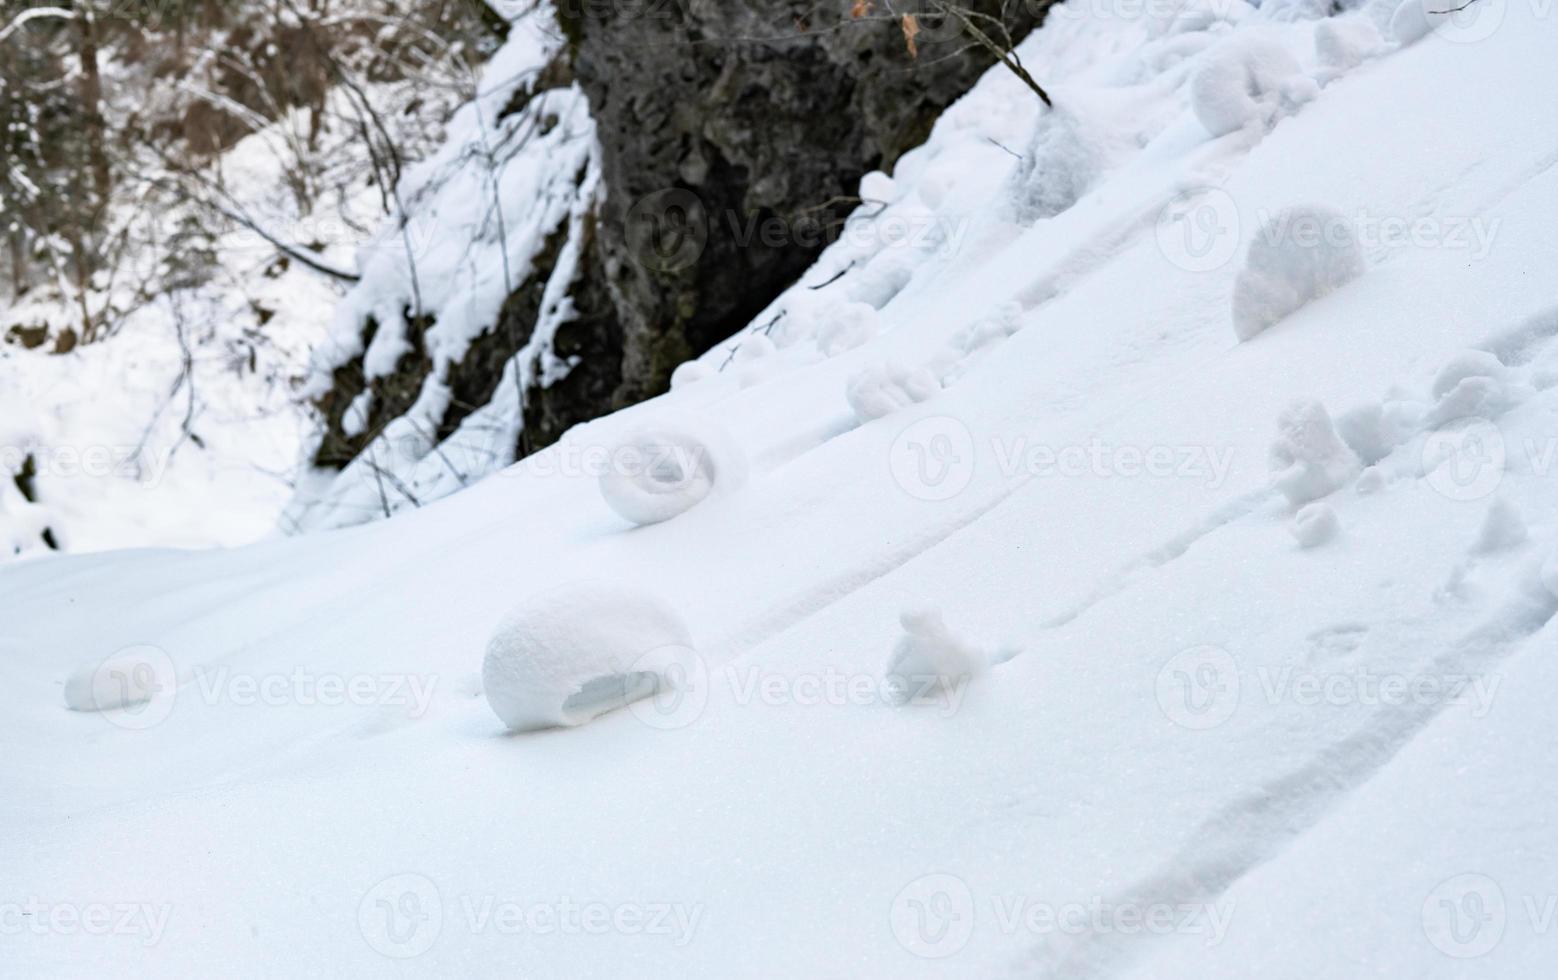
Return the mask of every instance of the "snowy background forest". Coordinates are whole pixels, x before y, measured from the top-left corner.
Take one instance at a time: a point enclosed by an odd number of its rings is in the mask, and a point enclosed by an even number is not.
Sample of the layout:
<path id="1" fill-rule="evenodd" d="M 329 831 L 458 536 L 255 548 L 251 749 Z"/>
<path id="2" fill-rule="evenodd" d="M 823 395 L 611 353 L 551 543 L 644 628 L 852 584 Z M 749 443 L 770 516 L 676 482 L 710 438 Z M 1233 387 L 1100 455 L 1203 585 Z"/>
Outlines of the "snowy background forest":
<path id="1" fill-rule="evenodd" d="M 1542 0 L 0 0 L 0 872 L 0 973 L 7 976 L 1108 977 L 1549 977 L 1558 958 L 1558 801 L 1548 785 L 1558 728 L 1558 173 L 1558 16 Z"/>

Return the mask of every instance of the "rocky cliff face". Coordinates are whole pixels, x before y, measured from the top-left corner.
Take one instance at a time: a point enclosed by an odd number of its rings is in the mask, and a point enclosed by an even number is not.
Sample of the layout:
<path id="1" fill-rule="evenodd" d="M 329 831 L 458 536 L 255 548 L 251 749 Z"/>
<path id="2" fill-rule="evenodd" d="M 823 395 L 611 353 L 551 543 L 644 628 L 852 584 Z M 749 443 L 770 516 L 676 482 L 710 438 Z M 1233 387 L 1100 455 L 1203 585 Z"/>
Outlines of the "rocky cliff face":
<path id="1" fill-rule="evenodd" d="M 861 179 L 924 141 L 937 117 L 995 62 L 995 54 L 956 19 L 881 13 L 883 0 L 558 0 L 557 25 L 546 25 L 545 66 L 526 73 L 490 118 L 493 142 L 523 154 L 479 180 L 480 156 L 451 149 L 431 169 L 443 175 L 411 197 L 446 195 L 440 207 L 460 213 L 468 196 L 494 194 L 507 173 L 507 227 L 484 227 L 488 242 L 471 242 L 472 284 L 432 282 L 424 261 L 421 288 L 409 288 L 398 265 L 389 278 L 365 271 L 359 304 L 316 405 L 326 424 L 313 459 L 323 470 L 350 470 L 378 440 L 415 445 L 405 481 L 420 500 L 448 493 L 441 474 L 458 468 L 459 484 L 556 441 L 571 427 L 665 391 L 674 367 L 742 329 L 815 260 L 857 204 Z M 1049 0 L 964 0 L 963 8 L 997 44 L 1024 37 L 1040 20 Z M 424 474 L 423 437 L 439 442 L 486 432 L 479 460 L 448 466 L 442 452 Z M 506 285 L 491 296 L 480 284 L 501 264 Z M 569 121 L 587 101 L 588 127 Z M 397 429 L 410 426 L 417 438 L 397 440 Z M 391 365 L 373 351 L 400 351 Z M 509 239 L 532 243 L 509 252 Z M 488 146 L 484 128 L 474 145 Z"/>
<path id="2" fill-rule="evenodd" d="M 875 169 L 890 169 L 900 155 L 924 140 L 937 116 L 995 61 L 955 18 L 920 15 L 906 31 L 902 16 L 880 13 L 881 4 L 787 0 L 671 0 L 618 4 L 564 0 L 558 14 L 570 43 L 575 76 L 588 97 L 599 133 L 605 193 L 586 269 L 590 328 L 576 332 L 578 363 L 567 382 L 532 392 L 526 417 L 532 448 L 548 444 L 570 426 L 664 391 L 674 366 L 742 328 L 812 262 L 855 204 L 860 177 Z M 999 23 L 1017 39 L 1037 25 L 1046 3 L 974 0 L 965 7 L 1000 41 Z"/>

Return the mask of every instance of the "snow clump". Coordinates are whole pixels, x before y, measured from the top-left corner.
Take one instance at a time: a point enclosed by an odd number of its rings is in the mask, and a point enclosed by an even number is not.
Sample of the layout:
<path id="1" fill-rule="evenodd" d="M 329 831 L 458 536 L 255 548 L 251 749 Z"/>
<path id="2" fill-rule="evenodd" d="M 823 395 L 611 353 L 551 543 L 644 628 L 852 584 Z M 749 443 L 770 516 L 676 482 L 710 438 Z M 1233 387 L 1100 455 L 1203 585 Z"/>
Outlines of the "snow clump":
<path id="1" fill-rule="evenodd" d="M 709 420 L 673 417 L 636 429 L 611 447 L 606 468 L 599 478 L 600 492 L 609 506 L 624 519 L 639 526 L 660 523 L 680 515 L 715 494 L 728 494 L 745 485 L 749 468 L 744 450 L 719 426 Z"/>
<path id="2" fill-rule="evenodd" d="M 1365 260 L 1351 222 L 1340 213 L 1325 207 L 1297 206 L 1279 212 L 1264 223 L 1253 240 L 1235 284 L 1233 307 L 1234 330 L 1241 341 L 1248 341 L 1291 314 L 1364 274 Z"/>
<path id="3" fill-rule="evenodd" d="M 1039 220 L 1056 216 L 1073 206 L 1095 182 L 1102 168 L 1101 154 L 1095 143 L 1084 131 L 1080 120 L 1070 111 L 1052 109 L 1042 113 L 1035 124 L 1029 145 L 1010 178 L 1016 220 L 1022 224 L 1032 224 Z"/>
<path id="4" fill-rule="evenodd" d="M 1232 37 L 1213 50 L 1192 79 L 1190 89 L 1192 108 L 1202 125 L 1216 138 L 1250 127 L 1270 125 L 1280 112 L 1291 81 L 1301 73 L 1296 60 L 1280 45 L 1261 39 Z"/>
<path id="5" fill-rule="evenodd" d="M 1494 553 L 1511 549 L 1524 544 L 1529 538 L 1528 528 L 1519 510 L 1508 499 L 1498 498 L 1491 504 L 1481 528 L 1475 550 L 1480 553 Z"/>
<path id="6" fill-rule="evenodd" d="M 941 384 L 929 368 L 908 369 L 899 364 L 890 362 L 869 367 L 851 377 L 846 386 L 846 397 L 860 422 L 866 422 L 886 417 L 908 406 L 929 400 L 941 390 Z"/>
<path id="7" fill-rule="evenodd" d="M 816 335 L 816 342 L 819 350 L 825 357 L 832 357 L 864 345 L 877 336 L 880 331 L 880 318 L 877 309 L 868 304 L 857 302 L 845 302 L 830 308 L 823 313 Z"/>
<path id="8" fill-rule="evenodd" d="M 483 691 L 492 710 L 510 730 L 521 732 L 582 725 L 605 713 L 653 695 L 672 683 L 671 665 L 678 663 L 693 649 L 691 633 L 675 609 L 656 596 L 634 588 L 581 581 L 526 600 L 510 612 L 495 629 L 488 644 L 482 670 Z"/>
<path id="9" fill-rule="evenodd" d="M 1358 458 L 1339 437 L 1327 411 L 1319 401 L 1307 400 L 1290 405 L 1279 417 L 1278 424 L 1280 433 L 1271 450 L 1271 467 L 1277 473 L 1276 484 L 1294 507 L 1301 507 L 1335 492 L 1353 479 L 1361 468 Z"/>
<path id="10" fill-rule="evenodd" d="M 65 682 L 64 697 L 67 708 L 79 712 L 100 712 L 141 707 L 161 698 L 171 697 L 177 686 L 175 671 L 171 660 L 165 652 L 154 646 L 138 646 L 123 650 L 104 660 L 84 665 L 76 670 Z"/>
<path id="11" fill-rule="evenodd" d="M 1333 508 L 1327 504 L 1322 502 L 1311 504 L 1300 509 L 1293 519 L 1291 531 L 1300 546 L 1306 549 L 1318 547 L 1336 538 L 1340 532 L 1340 522 Z"/>
<path id="12" fill-rule="evenodd" d="M 897 642 L 886 665 L 884 685 L 889 701 L 898 706 L 920 702 L 928 698 L 936 700 L 955 693 L 990 668 L 1006 662 L 1019 654 L 1019 649 L 1004 649 L 992 655 L 958 637 L 947 626 L 940 611 L 932 608 L 906 610 L 899 619 L 905 634 Z"/>

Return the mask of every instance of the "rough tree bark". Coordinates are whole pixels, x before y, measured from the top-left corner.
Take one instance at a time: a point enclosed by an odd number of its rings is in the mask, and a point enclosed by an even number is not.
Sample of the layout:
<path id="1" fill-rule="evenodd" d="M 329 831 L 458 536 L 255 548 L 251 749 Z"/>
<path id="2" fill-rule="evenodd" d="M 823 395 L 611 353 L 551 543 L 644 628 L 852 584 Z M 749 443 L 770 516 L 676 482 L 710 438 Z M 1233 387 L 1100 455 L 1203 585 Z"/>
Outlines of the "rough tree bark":
<path id="1" fill-rule="evenodd" d="M 609 300 L 608 316 L 599 315 L 600 296 L 588 305 L 598 312 L 558 339 L 582 359 L 567 382 L 530 393 L 527 423 L 533 447 L 553 443 L 568 427 L 664 391 L 675 366 L 740 329 L 817 258 L 828 230 L 841 221 L 864 173 L 886 168 L 927 137 L 936 118 L 995 62 L 994 55 L 929 2 L 855 4 L 844 0 L 668 0 L 623 4 L 560 0 L 559 18 L 571 44 L 575 75 L 588 97 L 598 126 L 607 192 L 586 273 Z M 1047 2 L 971 0 L 963 8 L 1001 20 L 1019 40 L 1041 21 Z M 907 11 L 919 11 L 918 54 L 911 54 L 898 21 Z M 776 238 L 755 233 L 764 227 L 784 229 Z"/>

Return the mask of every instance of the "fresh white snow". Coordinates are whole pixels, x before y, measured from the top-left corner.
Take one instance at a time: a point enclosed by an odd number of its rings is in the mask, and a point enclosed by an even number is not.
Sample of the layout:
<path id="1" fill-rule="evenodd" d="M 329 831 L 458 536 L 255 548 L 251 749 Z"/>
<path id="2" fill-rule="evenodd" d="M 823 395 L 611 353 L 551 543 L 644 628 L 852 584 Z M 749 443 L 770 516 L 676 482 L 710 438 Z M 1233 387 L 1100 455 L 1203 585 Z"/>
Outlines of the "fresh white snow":
<path id="1" fill-rule="evenodd" d="M 0 566 L 0 955 L 15 974 L 664 976 L 1546 978 L 1557 960 L 1553 684 L 1558 685 L 1558 238 L 1558 35 L 1542 9 L 1512 0 L 1482 0 L 1408 45 L 1394 3 L 1366 2 L 1328 20 L 1322 4 L 1061 7 L 1019 53 L 1085 120 L 1101 167 L 1069 208 L 1018 219 L 1010 179 L 1042 113 L 1032 93 L 1000 66 L 948 112 L 800 283 L 659 399 L 576 429 L 562 444 L 395 520 L 217 552 L 136 551 Z M 659 523 L 630 528 L 603 498 L 590 452 L 686 416 L 718 421 L 750 463 L 750 480 Z M 1257 337 L 1236 343 L 1233 295 L 1269 220 L 1297 204 L 1345 216 L 1369 270 L 1339 288 L 1330 256 L 1294 267 L 1303 299 Z M 66 711 L 67 682 L 148 645 L 165 654 L 177 685 L 149 701 L 155 724 L 120 724 L 131 710 Z M 926 709 L 894 708 L 889 667 L 930 664 L 939 678 L 983 673 L 967 632 L 1027 650 Z M 835 345 L 827 312 L 851 302 L 877 311 L 873 336 Z M 1329 535 L 1305 549 L 1290 534 L 1302 516 Z M 897 384 L 887 364 L 928 375 L 939 390 Z M 486 303 L 495 269 L 468 281 Z M 675 657 L 634 666 L 666 640 Z M 595 583 L 562 600 L 559 582 Z"/>

